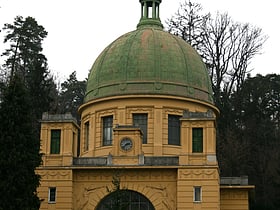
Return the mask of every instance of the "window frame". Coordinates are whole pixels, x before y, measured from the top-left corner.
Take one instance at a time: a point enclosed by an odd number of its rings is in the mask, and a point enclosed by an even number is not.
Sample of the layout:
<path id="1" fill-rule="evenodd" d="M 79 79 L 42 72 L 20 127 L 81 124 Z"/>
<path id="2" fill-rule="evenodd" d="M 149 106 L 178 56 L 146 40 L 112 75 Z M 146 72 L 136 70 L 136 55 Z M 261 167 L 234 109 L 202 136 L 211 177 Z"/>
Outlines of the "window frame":
<path id="1" fill-rule="evenodd" d="M 168 145 L 181 146 L 181 125 L 180 118 L 183 116 L 171 114 L 168 114 Z"/>
<path id="2" fill-rule="evenodd" d="M 57 191 L 56 187 L 49 187 L 48 190 L 48 203 L 52 204 L 56 203 L 57 195 Z M 54 199 L 52 199 L 53 196 Z"/>
<path id="3" fill-rule="evenodd" d="M 51 129 L 50 134 L 50 154 L 55 155 L 60 154 L 61 152 L 61 129 Z M 58 136 L 54 136 L 56 131 L 57 132 L 60 134 Z"/>
<path id="4" fill-rule="evenodd" d="M 105 116 L 101 117 L 102 127 L 102 146 L 112 146 L 113 140 L 113 115 L 108 115 L 110 116 Z M 109 138 L 106 137 L 110 136 L 109 137 Z M 105 135 L 106 134 L 107 134 L 109 135 Z M 109 134 L 108 133 L 109 130 Z"/>
<path id="5" fill-rule="evenodd" d="M 202 201 L 202 187 L 200 186 L 194 186 L 193 189 L 193 202 L 196 203 L 201 203 Z M 200 194 L 197 194 L 198 193 Z"/>
<path id="6" fill-rule="evenodd" d="M 133 113 L 132 116 L 133 121 L 133 125 L 136 127 L 139 127 L 143 133 L 143 137 L 142 142 L 143 144 L 147 144 L 148 142 L 148 113 Z M 135 117 L 137 116 L 138 118 L 140 115 L 140 118 L 136 119 Z M 134 121 L 139 121 L 137 122 Z"/>
<path id="7" fill-rule="evenodd" d="M 204 135 L 203 136 L 204 129 L 201 127 L 195 127 L 193 128 L 192 129 L 192 153 L 203 153 L 203 145 L 204 141 L 203 143 Z M 199 134 L 198 132 L 199 130 Z"/>
<path id="8" fill-rule="evenodd" d="M 84 151 L 88 151 L 89 149 L 89 135 L 90 125 L 89 121 L 88 121 L 84 123 L 85 128 L 84 131 L 85 138 L 84 145 Z"/>

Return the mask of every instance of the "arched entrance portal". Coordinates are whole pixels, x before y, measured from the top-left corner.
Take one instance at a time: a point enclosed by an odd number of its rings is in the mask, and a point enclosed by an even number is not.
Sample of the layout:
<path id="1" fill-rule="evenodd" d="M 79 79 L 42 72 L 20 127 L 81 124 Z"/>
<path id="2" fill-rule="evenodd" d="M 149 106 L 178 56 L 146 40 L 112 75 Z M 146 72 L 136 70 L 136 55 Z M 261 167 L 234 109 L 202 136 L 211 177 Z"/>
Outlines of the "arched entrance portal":
<path id="1" fill-rule="evenodd" d="M 134 191 L 128 190 L 118 190 L 116 191 L 111 193 L 101 200 L 100 202 L 96 208 L 96 210 L 155 210 L 155 209 L 153 205 L 146 197 L 139 193 Z"/>

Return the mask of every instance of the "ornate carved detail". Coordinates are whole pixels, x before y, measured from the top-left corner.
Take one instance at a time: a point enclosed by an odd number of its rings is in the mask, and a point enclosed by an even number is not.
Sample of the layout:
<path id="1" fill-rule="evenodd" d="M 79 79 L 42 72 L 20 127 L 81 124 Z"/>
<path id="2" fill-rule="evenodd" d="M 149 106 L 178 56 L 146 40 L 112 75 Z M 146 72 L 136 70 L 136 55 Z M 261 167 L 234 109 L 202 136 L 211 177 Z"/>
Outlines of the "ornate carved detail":
<path id="1" fill-rule="evenodd" d="M 101 110 L 96 113 L 96 119 L 98 122 L 101 118 L 101 117 L 105 116 L 112 115 L 116 116 L 117 113 L 116 112 L 117 108 L 116 107 L 112 107 L 112 108 L 104 110 Z"/>
<path id="2" fill-rule="evenodd" d="M 128 107 L 127 112 L 128 118 L 131 118 L 133 113 L 147 113 L 149 114 L 149 118 L 153 118 L 153 107 L 149 107 L 151 106 L 147 107 Z"/>
<path id="3" fill-rule="evenodd" d="M 161 180 L 173 180 L 177 178 L 176 173 L 165 171 L 164 172 L 160 171 L 144 171 L 138 172 L 140 171 L 136 171 L 132 172 L 125 174 L 126 179 L 129 180 L 151 180 L 156 181 L 160 179 Z"/>
<path id="4" fill-rule="evenodd" d="M 44 178 L 47 174 L 47 171 L 43 170 L 37 170 L 36 173 L 42 177 L 40 178 Z"/>
<path id="5" fill-rule="evenodd" d="M 128 172 L 126 171 L 120 170 L 120 172 L 119 172 L 124 179 L 128 181 L 135 180 L 150 180 L 157 181 L 158 179 L 167 181 L 170 180 L 175 180 L 177 176 L 177 174 L 172 171 L 167 171 L 161 172 L 163 171 L 147 171 L 149 170 L 139 172 L 138 170 Z M 115 172 L 103 172 L 99 171 L 98 173 L 92 172 L 81 172 L 74 174 L 75 178 L 73 179 L 80 181 L 90 181 L 94 180 L 105 181 L 111 181 L 112 175 Z"/>
<path id="6" fill-rule="evenodd" d="M 106 187 L 105 185 L 98 186 L 92 185 L 88 185 L 90 186 L 83 186 L 80 191 L 80 193 L 78 193 L 75 195 L 77 207 L 78 207 L 78 210 L 90 209 L 94 209 L 94 203 L 96 203 L 99 201 L 92 202 L 96 199 L 93 198 L 98 194 L 100 194 L 100 193 L 105 195 Z"/>
<path id="7" fill-rule="evenodd" d="M 192 121 L 191 125 L 193 126 L 191 127 L 204 127 L 206 125 L 204 121 Z"/>
<path id="8" fill-rule="evenodd" d="M 183 110 L 175 108 L 169 107 L 164 107 L 165 118 L 167 119 L 168 118 L 168 114 L 181 115 L 183 114 Z"/>
<path id="9" fill-rule="evenodd" d="M 199 119 L 203 118 L 207 118 L 212 119 L 214 118 L 214 114 L 213 111 L 209 110 L 206 111 L 208 112 L 201 112 L 197 111 L 193 112 L 188 110 L 187 108 L 186 110 L 184 110 L 183 114 L 183 118 L 188 118 L 186 119 L 195 118 Z"/>
<path id="10" fill-rule="evenodd" d="M 195 178 L 204 179 L 217 179 L 218 177 L 217 171 L 214 169 L 187 169 L 183 170 L 180 170 L 179 173 L 179 178 L 182 179 L 191 179 Z"/>
<path id="11" fill-rule="evenodd" d="M 71 178 L 71 170 L 38 170 L 37 172 L 41 177 L 42 179 L 55 180 L 70 180 Z"/>
<path id="12" fill-rule="evenodd" d="M 102 172 L 101 171 L 96 173 L 92 172 L 84 172 L 76 173 L 75 176 L 75 180 L 82 181 L 93 181 L 91 180 L 106 181 L 111 180 L 112 176 L 112 172 L 110 175 L 110 173 Z"/>
<path id="13" fill-rule="evenodd" d="M 175 210 L 176 209 L 175 204 L 176 204 L 175 199 L 175 194 L 167 190 L 170 189 L 170 188 L 161 184 L 156 186 L 147 185 L 146 188 L 150 188 L 152 191 L 151 190 L 152 195 L 149 197 L 153 197 L 155 199 L 150 201 L 153 203 L 158 203 L 157 205 L 161 207 L 161 209 Z M 157 194 L 159 195 L 156 195 Z"/>
<path id="14" fill-rule="evenodd" d="M 165 170 L 156 171 L 146 170 L 145 171 L 141 170 L 141 174 L 138 170 L 121 170 L 114 173 L 118 173 L 121 178 L 121 189 L 126 189 L 135 191 L 140 193 L 147 197 L 152 202 L 156 209 L 164 209 L 175 210 L 176 202 L 176 183 L 177 173 L 174 171 L 169 172 Z M 86 172 L 80 171 L 79 173 L 74 175 L 75 184 L 74 185 L 75 190 L 74 199 L 75 197 L 74 204 L 79 210 L 94 209 L 103 198 L 111 191 L 112 187 L 112 175 L 115 171 L 111 171 Z M 147 183 L 151 183 L 145 186 L 144 182 Z"/>
<path id="15" fill-rule="evenodd" d="M 128 111 L 129 113 L 134 112 L 143 112 L 143 111 L 147 112 L 151 112 L 152 111 L 152 107 L 148 106 L 147 107 L 143 106 L 145 107 L 128 107 Z"/>

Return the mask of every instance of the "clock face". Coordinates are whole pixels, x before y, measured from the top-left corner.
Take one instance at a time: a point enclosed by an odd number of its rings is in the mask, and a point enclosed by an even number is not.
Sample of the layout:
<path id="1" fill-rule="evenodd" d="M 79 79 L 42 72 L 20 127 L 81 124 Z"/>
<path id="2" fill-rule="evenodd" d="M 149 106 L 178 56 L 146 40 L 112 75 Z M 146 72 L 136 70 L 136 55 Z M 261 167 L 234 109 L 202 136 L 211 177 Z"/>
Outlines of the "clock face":
<path id="1" fill-rule="evenodd" d="M 133 145 L 133 143 L 131 139 L 127 137 L 126 137 L 122 139 L 120 143 L 120 146 L 122 150 L 127 151 L 131 149 Z"/>

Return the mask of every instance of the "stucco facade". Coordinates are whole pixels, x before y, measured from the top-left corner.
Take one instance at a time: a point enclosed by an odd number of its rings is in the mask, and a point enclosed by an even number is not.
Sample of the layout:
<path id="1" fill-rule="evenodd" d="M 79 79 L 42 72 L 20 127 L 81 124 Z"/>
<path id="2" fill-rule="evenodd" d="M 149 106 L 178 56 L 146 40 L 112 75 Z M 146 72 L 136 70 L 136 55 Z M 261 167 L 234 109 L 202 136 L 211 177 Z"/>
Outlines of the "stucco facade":
<path id="1" fill-rule="evenodd" d="M 112 182 L 113 176 L 117 173 L 120 178 L 121 188 L 138 192 L 150 200 L 156 210 L 161 209 L 248 209 L 248 190 L 252 187 L 238 183 L 220 186 L 220 181 L 218 165 L 216 158 L 215 123 L 217 110 L 214 106 L 192 100 L 176 97 L 136 96 L 121 98 L 117 97 L 88 103 L 81 107 L 82 113 L 80 153 L 78 158 L 78 126 L 70 115 L 43 115 L 41 137 L 42 141 L 43 165 L 37 171 L 42 177 L 38 195 L 44 199 L 40 209 L 95 209 L 105 196 L 111 193 L 109 189 L 113 188 Z M 181 116 L 181 134 L 180 145 L 168 145 L 168 114 Z M 102 146 L 102 117 L 110 115 L 114 118 L 113 144 L 109 146 Z M 142 135 L 140 129 L 133 126 L 133 114 L 148 113 L 148 140 L 147 144 L 142 144 Z M 192 128 L 203 128 L 203 153 L 192 153 Z M 51 131 L 61 129 L 61 146 L 59 154 L 50 154 L 51 136 Z M 120 145 L 120 140 L 127 136 L 133 140 L 133 149 L 124 152 Z M 48 202 L 49 187 L 57 187 L 57 200 L 53 203 Z M 194 202 L 194 186 L 201 186 L 202 192 L 201 201 Z M 86 147 L 85 125 L 89 122 L 89 145 Z"/>
<path id="2" fill-rule="evenodd" d="M 248 191 L 254 186 L 248 186 L 246 179 L 241 179 L 237 182 L 221 181 L 216 153 L 216 120 L 219 112 L 213 103 L 211 87 L 206 69 L 200 57 L 190 46 L 165 32 L 163 32 L 159 17 L 159 6 L 162 0 L 140 0 L 141 6 L 141 18 L 136 31 L 122 36 L 106 48 L 101 54 L 93 66 L 89 77 L 85 102 L 79 109 L 82 124 L 78 125 L 76 121 L 70 114 L 58 115 L 43 114 L 41 122 L 41 151 L 43 155 L 43 164 L 37 169 L 37 173 L 41 175 L 41 184 L 38 190 L 39 196 L 42 200 L 41 209 L 94 209 L 101 210 L 108 206 L 113 206 L 113 194 L 116 190 L 113 181 L 117 176 L 120 191 L 125 191 L 129 205 L 126 209 L 184 210 L 189 209 L 221 210 L 248 209 Z"/>

